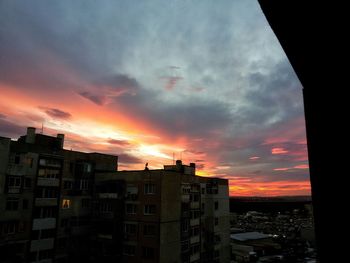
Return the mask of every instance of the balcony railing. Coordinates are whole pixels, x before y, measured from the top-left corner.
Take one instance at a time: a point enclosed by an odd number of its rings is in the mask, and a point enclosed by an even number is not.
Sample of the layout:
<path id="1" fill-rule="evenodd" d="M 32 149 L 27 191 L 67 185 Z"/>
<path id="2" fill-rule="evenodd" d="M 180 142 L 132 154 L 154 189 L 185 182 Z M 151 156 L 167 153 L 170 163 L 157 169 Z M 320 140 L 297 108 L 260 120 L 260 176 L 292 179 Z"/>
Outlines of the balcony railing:
<path id="1" fill-rule="evenodd" d="M 47 186 L 58 187 L 60 182 L 59 183 L 59 179 L 55 178 L 47 178 L 41 177 L 43 178 L 38 177 L 37 185 L 40 186 Z"/>
<path id="2" fill-rule="evenodd" d="M 56 218 L 37 218 L 33 220 L 33 225 L 32 230 L 39 230 L 48 229 L 52 229 L 56 228 Z"/>
<path id="3" fill-rule="evenodd" d="M 58 204 L 58 199 L 56 198 L 35 198 L 35 206 L 57 206 Z"/>

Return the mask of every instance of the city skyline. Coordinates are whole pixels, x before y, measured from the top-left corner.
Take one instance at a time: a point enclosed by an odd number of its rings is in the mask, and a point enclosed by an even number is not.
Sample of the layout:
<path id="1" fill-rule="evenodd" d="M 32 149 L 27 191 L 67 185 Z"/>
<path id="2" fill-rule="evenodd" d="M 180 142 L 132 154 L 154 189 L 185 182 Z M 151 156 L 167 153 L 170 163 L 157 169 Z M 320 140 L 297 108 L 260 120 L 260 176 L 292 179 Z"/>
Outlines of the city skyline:
<path id="1" fill-rule="evenodd" d="M 218 3 L 211 1 L 144 1 L 136 5 L 122 1 L 85 1 L 44 3 L 40 2 L 4 1 L 0 3 L 1 38 L 0 87 L 2 94 L 0 100 L 0 135 L 15 138 L 23 134 L 27 126 L 33 126 L 38 129 L 43 125 L 45 134 L 54 134 L 58 132 L 66 134 L 65 148 L 74 150 L 103 152 L 119 156 L 119 170 L 140 169 L 147 163 L 151 169 L 159 168 L 164 164 L 172 164 L 173 159 L 182 159 L 185 163 L 196 162 L 199 175 L 219 177 L 230 180 L 230 195 L 249 196 L 310 195 L 310 188 L 302 95 L 302 87 L 264 16 L 257 2 L 225 1 Z"/>

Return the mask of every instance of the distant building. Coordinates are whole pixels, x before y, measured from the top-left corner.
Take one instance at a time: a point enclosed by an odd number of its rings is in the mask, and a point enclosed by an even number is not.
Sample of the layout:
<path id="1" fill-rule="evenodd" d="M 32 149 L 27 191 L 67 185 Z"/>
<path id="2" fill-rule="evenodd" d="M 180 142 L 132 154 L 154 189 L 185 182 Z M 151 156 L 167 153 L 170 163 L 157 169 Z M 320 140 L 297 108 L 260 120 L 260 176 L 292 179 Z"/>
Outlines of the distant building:
<path id="1" fill-rule="evenodd" d="M 175 165 L 165 165 L 164 169 L 132 171 L 117 171 L 118 156 L 95 153 L 85 153 L 63 149 L 64 135 L 60 134 L 55 137 L 35 133 L 35 128 L 28 128 L 27 134 L 14 141 L 0 136 L 0 252 L 1 262 L 169 262 L 230 262 L 230 238 L 228 180 L 195 176 L 195 164 L 184 165 L 178 160 Z"/>

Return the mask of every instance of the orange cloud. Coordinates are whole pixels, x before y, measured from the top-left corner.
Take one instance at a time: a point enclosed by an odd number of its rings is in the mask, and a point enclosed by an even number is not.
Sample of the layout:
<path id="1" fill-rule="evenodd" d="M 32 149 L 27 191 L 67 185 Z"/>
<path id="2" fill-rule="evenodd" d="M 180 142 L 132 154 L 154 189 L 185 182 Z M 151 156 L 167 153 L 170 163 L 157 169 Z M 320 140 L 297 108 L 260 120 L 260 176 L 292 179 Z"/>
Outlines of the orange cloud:
<path id="1" fill-rule="evenodd" d="M 283 148 L 272 148 L 271 153 L 274 154 L 285 154 L 289 152 Z"/>

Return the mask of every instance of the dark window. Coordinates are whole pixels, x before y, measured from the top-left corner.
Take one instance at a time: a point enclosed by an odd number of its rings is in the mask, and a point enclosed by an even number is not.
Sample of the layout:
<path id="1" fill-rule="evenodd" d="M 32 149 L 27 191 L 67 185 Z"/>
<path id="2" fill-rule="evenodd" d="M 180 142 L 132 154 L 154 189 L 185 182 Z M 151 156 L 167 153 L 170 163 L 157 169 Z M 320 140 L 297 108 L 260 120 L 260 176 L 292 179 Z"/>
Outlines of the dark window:
<path id="1" fill-rule="evenodd" d="M 29 205 L 29 201 L 27 199 L 23 199 L 22 203 L 23 201 L 22 205 L 23 209 L 28 209 Z"/>
<path id="2" fill-rule="evenodd" d="M 92 199 L 82 199 L 82 208 L 90 208 L 91 200 Z"/>
<path id="3" fill-rule="evenodd" d="M 24 185 L 26 188 L 30 188 L 31 186 L 31 178 L 24 178 Z"/>
<path id="4" fill-rule="evenodd" d="M 204 193 L 205 195 L 205 188 L 203 188 L 201 190 L 203 195 Z"/>
<path id="5" fill-rule="evenodd" d="M 19 177 L 14 177 L 12 176 L 8 178 L 8 187 L 15 188 L 19 188 L 21 185 L 21 178 Z"/>
<path id="6" fill-rule="evenodd" d="M 156 192 L 156 188 L 155 184 L 147 183 L 144 185 L 144 193 L 147 194 L 155 194 Z"/>
<path id="7" fill-rule="evenodd" d="M 145 259 L 154 259 L 154 253 L 155 255 L 154 248 L 147 247 L 143 247 L 143 248 L 142 252 L 143 250 L 142 257 Z"/>
<path id="8" fill-rule="evenodd" d="M 19 164 L 20 162 L 20 155 L 15 155 L 15 159 L 14 162 L 15 164 Z"/>
<path id="9" fill-rule="evenodd" d="M 18 203 L 19 203 L 18 199 L 7 199 L 6 206 L 6 210 L 10 211 L 14 211 L 18 210 Z"/>
<path id="10" fill-rule="evenodd" d="M 218 201 L 215 201 L 214 206 L 215 210 L 218 210 L 219 205 Z"/>
<path id="11" fill-rule="evenodd" d="M 64 189 L 72 189 L 73 185 L 73 182 L 69 181 L 64 181 Z"/>
<path id="12" fill-rule="evenodd" d="M 126 204 L 126 213 L 129 214 L 136 214 L 137 209 L 137 205 L 133 204 Z"/>
<path id="13" fill-rule="evenodd" d="M 216 216 L 215 218 L 214 221 L 215 219 L 214 224 L 217 225 L 219 224 L 219 220 Z"/>
<path id="14" fill-rule="evenodd" d="M 67 245 L 67 238 L 63 237 L 64 238 L 59 238 L 58 241 L 58 248 L 61 249 L 65 249 Z"/>
<path id="15" fill-rule="evenodd" d="M 154 205 L 145 205 L 144 208 L 144 214 L 147 215 L 154 215 L 156 212 L 156 206 Z"/>
<path id="16" fill-rule="evenodd" d="M 130 224 L 126 223 L 125 226 L 125 232 L 126 234 L 130 234 L 132 235 L 136 234 L 137 230 L 137 225 L 135 224 Z"/>
<path id="17" fill-rule="evenodd" d="M 129 245 L 124 245 L 123 250 L 123 254 L 126 255 L 132 256 L 135 255 L 136 247 L 137 246 Z"/>
<path id="18" fill-rule="evenodd" d="M 55 236 L 55 229 L 44 229 L 46 230 L 41 230 L 41 234 L 40 238 L 43 239 L 51 238 Z"/>
<path id="19" fill-rule="evenodd" d="M 61 219 L 61 227 L 68 227 L 69 225 L 69 218 L 63 218 L 65 219 Z"/>
<path id="20" fill-rule="evenodd" d="M 146 224 L 148 225 L 144 225 L 143 230 L 144 235 L 147 236 L 154 236 L 156 233 L 156 226 L 152 224 Z"/>

